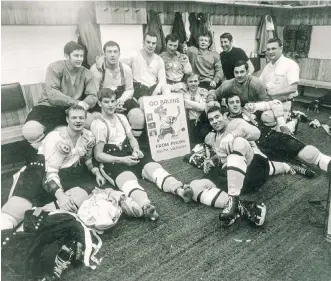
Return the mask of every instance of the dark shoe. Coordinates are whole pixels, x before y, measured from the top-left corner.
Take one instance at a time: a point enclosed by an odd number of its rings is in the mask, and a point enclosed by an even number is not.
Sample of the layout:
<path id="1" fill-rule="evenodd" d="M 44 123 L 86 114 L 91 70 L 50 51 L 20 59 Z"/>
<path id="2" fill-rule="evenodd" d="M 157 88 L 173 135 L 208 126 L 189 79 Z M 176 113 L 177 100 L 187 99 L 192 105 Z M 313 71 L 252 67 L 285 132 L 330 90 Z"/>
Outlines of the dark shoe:
<path id="1" fill-rule="evenodd" d="M 292 174 L 299 174 L 305 176 L 309 178 L 313 178 L 315 175 L 315 174 L 311 169 L 300 166 L 295 165 L 291 165 L 290 168 L 290 169 L 289 173 Z"/>
<path id="2" fill-rule="evenodd" d="M 246 219 L 251 223 L 257 226 L 261 226 L 264 224 L 266 216 L 267 209 L 264 203 L 257 203 L 253 201 L 240 201 L 238 206 L 241 217 Z"/>
<path id="3" fill-rule="evenodd" d="M 67 246 L 68 245 L 63 245 L 59 252 L 58 253 L 55 258 L 55 264 L 53 268 L 53 272 L 49 275 L 43 277 L 40 281 L 51 281 L 60 280 L 62 273 L 71 265 L 71 261 L 73 260 L 75 255 L 75 251 Z"/>
<path id="4" fill-rule="evenodd" d="M 227 204 L 220 214 L 219 217 L 220 222 L 221 220 L 221 226 L 229 226 L 233 224 L 240 216 L 240 215 L 238 211 L 239 202 L 239 198 L 240 197 L 236 196 L 235 197 L 229 196 L 229 200 L 228 200 Z"/>

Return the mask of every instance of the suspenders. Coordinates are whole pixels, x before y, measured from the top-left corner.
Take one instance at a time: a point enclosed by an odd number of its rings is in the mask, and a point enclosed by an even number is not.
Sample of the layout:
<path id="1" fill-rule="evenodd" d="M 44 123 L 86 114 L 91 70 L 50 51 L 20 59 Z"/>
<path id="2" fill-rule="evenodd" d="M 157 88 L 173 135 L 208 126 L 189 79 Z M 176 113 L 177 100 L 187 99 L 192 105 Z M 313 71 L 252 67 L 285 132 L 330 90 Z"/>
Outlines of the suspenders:
<path id="1" fill-rule="evenodd" d="M 106 70 L 104 65 L 103 64 L 101 69 L 102 73 L 102 77 L 101 80 L 99 84 L 99 89 L 102 89 L 104 83 Z M 120 73 L 121 77 L 121 84 L 124 85 L 125 83 L 124 71 L 122 62 L 119 62 Z"/>

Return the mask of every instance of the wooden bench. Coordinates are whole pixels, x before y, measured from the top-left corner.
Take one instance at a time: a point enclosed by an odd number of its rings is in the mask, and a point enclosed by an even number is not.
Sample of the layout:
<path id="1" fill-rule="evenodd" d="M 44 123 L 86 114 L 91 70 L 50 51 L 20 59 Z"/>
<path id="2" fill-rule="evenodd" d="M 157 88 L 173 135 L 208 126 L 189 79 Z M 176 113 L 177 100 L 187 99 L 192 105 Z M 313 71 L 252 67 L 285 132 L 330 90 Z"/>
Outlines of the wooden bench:
<path id="1" fill-rule="evenodd" d="M 321 81 L 305 79 L 300 79 L 299 85 L 309 87 L 325 89 L 331 90 L 331 82 Z"/>
<path id="2" fill-rule="evenodd" d="M 298 60 L 300 68 L 300 73 L 299 90 L 300 96 L 295 99 L 303 102 L 309 102 L 314 99 L 319 98 L 326 95 L 330 93 L 331 87 L 331 59 L 320 59 L 302 58 Z M 310 96 L 305 94 L 306 87 L 317 89 L 321 89 L 315 94 Z"/>
<path id="3" fill-rule="evenodd" d="M 9 144 L 12 143 L 24 140 L 22 133 L 22 128 L 28 114 L 32 107 L 37 104 L 42 95 L 44 87 L 44 83 L 40 83 L 36 84 L 25 85 L 21 86 L 26 105 L 24 107 L 14 110 L 9 111 L 1 112 L 1 145 Z"/>

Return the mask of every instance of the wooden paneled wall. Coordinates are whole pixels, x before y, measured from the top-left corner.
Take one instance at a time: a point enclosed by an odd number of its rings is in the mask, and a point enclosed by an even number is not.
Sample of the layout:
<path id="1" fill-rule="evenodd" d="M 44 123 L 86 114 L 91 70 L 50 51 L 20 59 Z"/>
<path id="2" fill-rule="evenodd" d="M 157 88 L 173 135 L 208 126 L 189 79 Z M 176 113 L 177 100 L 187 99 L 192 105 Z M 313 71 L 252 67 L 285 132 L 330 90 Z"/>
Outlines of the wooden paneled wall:
<path id="1" fill-rule="evenodd" d="M 315 80 L 320 81 L 331 82 L 331 60 L 329 59 L 319 59 L 305 58 L 301 58 L 303 59 L 298 59 L 298 60 L 300 67 L 300 78 L 304 79 Z"/>
<path id="2" fill-rule="evenodd" d="M 272 14 L 272 9 L 267 7 L 250 7 L 237 5 L 223 4 L 198 3 L 196 2 L 182 2 L 178 1 L 178 3 L 168 2 L 160 2 L 152 1 L 147 3 L 147 9 L 156 11 L 156 12 L 160 13 L 162 24 L 172 25 L 174 21 L 174 12 L 184 12 L 209 13 L 211 17 L 212 24 L 217 25 L 245 25 L 254 26 L 258 25 L 262 15 L 268 14 Z"/>
<path id="3" fill-rule="evenodd" d="M 1 18 L 2 25 L 75 25 L 77 22 L 77 15 L 80 8 L 95 6 L 96 19 L 98 24 L 145 24 L 147 21 L 147 14 L 150 9 L 160 13 L 161 23 L 169 25 L 173 24 L 174 16 L 174 12 L 197 12 L 210 13 L 213 25 L 258 25 L 261 15 L 270 14 L 274 16 L 278 25 L 287 25 L 304 23 L 314 25 L 331 25 L 331 6 L 308 8 L 282 8 L 277 5 L 265 5 L 260 6 L 256 5 L 256 1 L 249 1 L 250 6 L 238 3 L 238 1 L 234 1 L 236 5 L 227 3 L 205 3 L 189 1 L 98 1 L 94 2 L 74 1 L 2 1 L 1 4 L 2 11 Z"/>
<path id="4" fill-rule="evenodd" d="M 4 128 L 19 125 L 24 124 L 26 118 L 28 113 L 33 106 L 36 105 L 42 96 L 44 89 L 44 83 L 36 83 L 38 84 L 22 85 L 22 88 L 26 103 L 26 107 L 22 108 L 18 110 L 3 112 L 1 112 L 1 128 Z"/>
<path id="5" fill-rule="evenodd" d="M 80 8 L 94 5 L 94 2 L 74 1 L 6 1 L 1 1 L 1 24 L 4 25 L 77 25 L 77 15 Z"/>
<path id="6" fill-rule="evenodd" d="M 285 26 L 288 25 L 311 24 L 309 25 L 331 25 L 331 6 L 326 7 L 305 8 L 285 10 L 286 11 L 277 9 L 277 13 L 275 15 L 277 20 L 277 24 Z"/>
<path id="7" fill-rule="evenodd" d="M 95 2 L 95 6 L 97 22 L 99 24 L 143 24 L 147 23 L 146 2 L 142 1 L 109 1 L 107 2 L 101 1 L 99 2 Z"/>

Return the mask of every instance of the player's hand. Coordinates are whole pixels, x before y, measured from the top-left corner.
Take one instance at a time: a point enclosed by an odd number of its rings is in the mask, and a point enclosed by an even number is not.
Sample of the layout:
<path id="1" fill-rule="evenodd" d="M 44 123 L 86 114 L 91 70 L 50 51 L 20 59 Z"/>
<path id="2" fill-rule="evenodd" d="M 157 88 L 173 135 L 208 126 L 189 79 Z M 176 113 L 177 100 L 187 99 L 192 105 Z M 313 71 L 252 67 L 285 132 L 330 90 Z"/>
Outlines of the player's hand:
<path id="1" fill-rule="evenodd" d="M 144 156 L 143 152 L 140 150 L 134 150 L 132 154 L 132 156 L 136 159 L 142 159 Z"/>
<path id="2" fill-rule="evenodd" d="M 217 83 L 215 81 L 211 81 L 210 84 L 211 87 L 214 88 L 216 87 Z"/>
<path id="3" fill-rule="evenodd" d="M 246 103 L 244 107 L 249 113 L 254 113 L 256 111 L 256 107 L 255 107 L 254 103 Z"/>
<path id="4" fill-rule="evenodd" d="M 60 209 L 67 211 L 76 213 L 78 209 L 77 208 L 77 207 L 73 201 L 73 199 L 69 196 L 67 195 L 63 192 L 61 192 L 57 197 L 57 202 Z"/>
<path id="5" fill-rule="evenodd" d="M 207 173 L 205 174 L 209 173 L 212 167 L 216 167 L 215 166 L 212 160 L 210 159 L 206 159 L 203 164 L 203 169 L 204 173 Z"/>
<path id="6" fill-rule="evenodd" d="M 234 138 L 233 134 L 229 133 L 221 140 L 220 145 L 222 150 L 226 151 L 227 155 L 231 154 L 231 153 L 233 150 L 233 142 Z"/>
<path id="7" fill-rule="evenodd" d="M 124 164 L 129 165 L 127 166 L 132 166 L 138 164 L 139 162 L 139 160 L 134 157 L 131 154 L 130 156 L 126 156 L 122 158 Z"/>
<path id="8" fill-rule="evenodd" d="M 96 176 L 96 181 L 99 187 L 103 186 L 106 182 L 106 179 L 102 176 L 100 172 L 97 172 L 95 176 Z"/>

